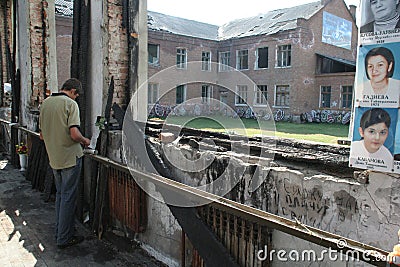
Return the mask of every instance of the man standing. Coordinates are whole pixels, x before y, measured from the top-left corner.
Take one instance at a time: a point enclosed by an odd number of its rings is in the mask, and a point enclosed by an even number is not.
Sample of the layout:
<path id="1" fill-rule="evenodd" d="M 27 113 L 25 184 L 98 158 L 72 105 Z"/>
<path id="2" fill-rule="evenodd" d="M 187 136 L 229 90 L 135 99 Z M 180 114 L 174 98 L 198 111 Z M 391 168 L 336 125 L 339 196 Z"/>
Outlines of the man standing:
<path id="1" fill-rule="evenodd" d="M 53 170 L 57 192 L 56 195 L 56 219 L 55 232 L 58 248 L 65 248 L 79 243 L 84 240 L 83 236 L 76 236 L 74 232 L 75 210 L 76 206 L 77 192 L 80 176 L 83 152 L 82 147 L 90 145 L 90 140 L 82 135 L 79 129 L 80 125 L 80 117 L 78 105 L 75 100 L 81 92 L 82 86 L 79 80 L 73 78 L 66 81 L 58 93 L 54 93 L 49 97 L 44 100 L 40 108 L 40 117 L 39 121 L 40 137 L 44 141 L 49 158 L 50 165 Z"/>

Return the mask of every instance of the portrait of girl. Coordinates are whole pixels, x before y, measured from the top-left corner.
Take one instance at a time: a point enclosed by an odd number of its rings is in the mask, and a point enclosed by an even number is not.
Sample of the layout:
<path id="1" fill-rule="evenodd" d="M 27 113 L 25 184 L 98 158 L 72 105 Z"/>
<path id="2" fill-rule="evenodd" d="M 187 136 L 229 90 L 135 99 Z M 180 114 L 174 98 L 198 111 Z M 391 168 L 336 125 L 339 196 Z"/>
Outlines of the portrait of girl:
<path id="1" fill-rule="evenodd" d="M 363 64 L 366 80 L 360 83 L 360 87 L 356 96 L 356 105 L 360 106 L 387 107 L 399 107 L 399 102 L 400 80 L 398 80 L 393 78 L 395 71 L 395 58 L 392 50 L 387 47 L 380 46 L 369 48 L 365 46 L 360 47 L 360 55 L 365 55 Z"/>
<path id="2" fill-rule="evenodd" d="M 389 148 L 393 149 L 394 142 L 393 137 L 393 128 L 396 121 L 397 120 L 396 109 L 368 108 L 358 108 L 356 111 L 361 118 L 355 124 L 353 136 L 353 140 L 351 144 L 350 159 L 350 164 L 354 167 L 361 167 L 383 171 L 392 171 L 393 167 L 393 155 Z"/>

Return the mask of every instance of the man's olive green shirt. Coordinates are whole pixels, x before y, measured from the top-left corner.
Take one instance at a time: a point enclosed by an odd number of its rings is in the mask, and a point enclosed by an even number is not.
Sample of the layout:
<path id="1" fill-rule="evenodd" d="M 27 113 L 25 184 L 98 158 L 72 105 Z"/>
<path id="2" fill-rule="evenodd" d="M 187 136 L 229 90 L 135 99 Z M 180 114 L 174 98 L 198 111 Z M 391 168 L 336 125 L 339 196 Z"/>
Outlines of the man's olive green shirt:
<path id="1" fill-rule="evenodd" d="M 43 137 L 52 169 L 63 169 L 75 166 L 76 164 L 76 159 L 83 156 L 83 151 L 81 145 L 73 140 L 70 135 L 70 127 L 80 127 L 80 117 L 78 103 L 63 93 L 53 93 L 51 96 L 44 100 L 40 108 L 39 127 Z"/>

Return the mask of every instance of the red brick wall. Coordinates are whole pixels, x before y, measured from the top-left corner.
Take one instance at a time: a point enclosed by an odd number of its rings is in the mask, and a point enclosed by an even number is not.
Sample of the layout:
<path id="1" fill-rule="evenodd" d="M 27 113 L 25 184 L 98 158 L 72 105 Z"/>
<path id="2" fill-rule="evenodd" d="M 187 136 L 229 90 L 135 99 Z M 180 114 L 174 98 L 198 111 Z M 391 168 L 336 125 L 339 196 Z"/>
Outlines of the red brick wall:
<path id="1" fill-rule="evenodd" d="M 341 48 L 331 45 L 322 42 L 322 25 L 323 9 L 308 20 L 300 19 L 296 30 L 287 31 L 269 36 L 255 36 L 235 39 L 219 42 L 153 31 L 149 31 L 149 43 L 160 45 L 160 66 L 155 67 L 149 65 L 149 77 L 166 68 L 176 64 L 176 47 L 187 48 L 188 62 L 201 60 L 201 51 L 212 51 L 212 62 L 218 62 L 218 52 L 231 51 L 231 66 L 236 68 L 236 50 L 248 49 L 249 61 L 249 69 L 241 71 L 253 80 L 257 85 L 268 85 L 268 100 L 270 107 L 274 106 L 275 85 L 290 85 L 290 104 L 289 113 L 298 114 L 319 108 L 319 91 L 322 83 L 330 83 L 333 89 L 332 97 L 339 96 L 341 85 L 354 85 L 354 73 L 350 73 L 334 75 L 329 75 L 324 79 L 322 74 L 316 77 L 317 58 L 316 53 L 333 56 L 353 61 L 356 59 L 357 29 L 353 22 L 352 43 L 351 50 Z M 275 68 L 275 62 L 277 45 L 291 44 L 292 48 L 292 63 L 290 68 Z M 323 10 L 350 21 L 354 20 L 342 0 L 336 0 L 330 2 Z M 269 64 L 268 69 L 254 70 L 255 52 L 259 47 L 269 47 Z M 253 90 L 249 88 L 249 103 L 253 103 Z M 173 105 L 175 99 L 171 94 L 169 98 Z M 201 94 L 201 87 L 192 89 Z M 195 95 L 192 91 L 189 95 Z"/>

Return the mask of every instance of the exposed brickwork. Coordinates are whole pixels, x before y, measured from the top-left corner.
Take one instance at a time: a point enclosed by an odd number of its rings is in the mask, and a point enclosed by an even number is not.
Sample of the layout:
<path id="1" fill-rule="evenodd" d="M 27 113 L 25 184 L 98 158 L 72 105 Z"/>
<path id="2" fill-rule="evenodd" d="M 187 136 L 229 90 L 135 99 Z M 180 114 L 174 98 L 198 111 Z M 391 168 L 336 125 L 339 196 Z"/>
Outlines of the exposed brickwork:
<path id="1" fill-rule="evenodd" d="M 122 15 L 123 13 L 121 0 L 108 0 L 107 3 L 108 9 L 107 14 L 108 24 L 107 22 L 108 46 L 108 60 L 107 64 L 108 68 L 108 76 L 106 80 L 110 81 L 112 76 L 114 77 L 114 81 L 115 87 L 114 92 L 113 101 L 119 104 L 126 104 L 125 93 L 128 77 L 128 52 L 127 33 L 126 29 L 122 27 Z"/>
<path id="2" fill-rule="evenodd" d="M 30 1 L 29 4 L 30 26 L 30 34 L 31 60 L 32 64 L 31 75 L 31 85 L 32 93 L 30 101 L 32 106 L 37 106 L 43 101 L 44 97 L 44 91 L 47 87 L 46 73 L 47 51 L 48 51 L 46 43 L 45 43 L 48 30 L 48 26 L 46 22 L 45 11 L 47 8 L 47 1 Z"/>
<path id="3" fill-rule="evenodd" d="M 7 33 L 9 40 L 9 47 L 12 54 L 13 44 L 12 37 L 11 24 L 12 26 L 11 16 L 11 10 L 10 6 L 11 2 L 9 1 L 2 1 L 2 3 L 0 3 L 0 34 L 1 38 L 0 40 L 1 44 L 1 48 L 0 55 L 2 59 L 2 66 L 0 66 L 0 71 L 2 71 L 3 80 L 0 83 L 1 88 L 3 88 L 5 82 L 10 82 L 10 79 L 9 74 L 7 71 L 6 48 L 5 33 L 5 25 L 4 10 L 6 7 L 7 19 L 7 27 L 8 25 Z"/>

